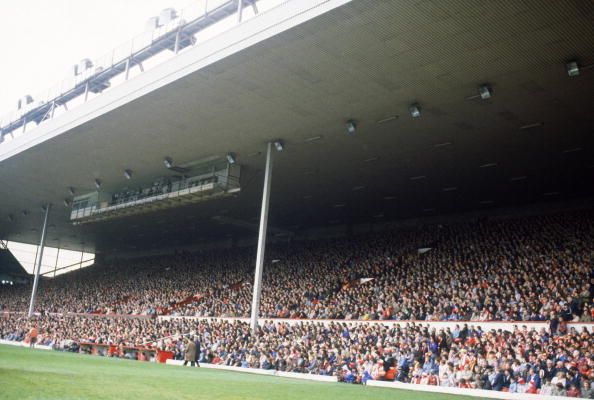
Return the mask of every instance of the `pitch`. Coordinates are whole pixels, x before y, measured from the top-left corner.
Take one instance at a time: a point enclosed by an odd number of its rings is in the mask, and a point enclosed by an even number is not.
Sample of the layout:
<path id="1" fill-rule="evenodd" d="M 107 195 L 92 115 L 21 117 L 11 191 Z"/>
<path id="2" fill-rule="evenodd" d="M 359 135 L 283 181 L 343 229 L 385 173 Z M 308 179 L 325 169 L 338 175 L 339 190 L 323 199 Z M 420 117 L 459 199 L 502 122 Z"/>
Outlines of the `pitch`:
<path id="1" fill-rule="evenodd" d="M 396 398 L 400 400 L 473 399 L 467 396 L 458 396 L 366 387 L 359 385 L 321 383 L 208 369 L 184 368 L 152 363 L 46 351 L 0 345 L 0 399 L 41 399 L 45 400 L 54 399 L 66 400 L 75 399 L 128 399 L 132 398 L 145 400 L 156 399 L 219 399 L 223 400 L 256 399 L 294 399 L 323 400 L 368 399 L 380 400 Z"/>

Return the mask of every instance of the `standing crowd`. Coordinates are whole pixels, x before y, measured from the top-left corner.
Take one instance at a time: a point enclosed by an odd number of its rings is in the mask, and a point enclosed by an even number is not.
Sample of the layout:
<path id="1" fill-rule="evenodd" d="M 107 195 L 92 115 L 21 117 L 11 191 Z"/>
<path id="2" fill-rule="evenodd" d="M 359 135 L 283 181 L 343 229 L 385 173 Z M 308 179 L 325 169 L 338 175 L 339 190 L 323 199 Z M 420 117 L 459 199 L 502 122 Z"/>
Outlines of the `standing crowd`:
<path id="1" fill-rule="evenodd" d="M 353 383 L 383 380 L 421 384 L 515 392 L 555 394 L 592 399 L 591 383 L 594 378 L 594 343 L 592 331 L 571 329 L 570 322 L 592 322 L 594 219 L 592 212 L 566 214 L 431 226 L 339 239 L 275 246 L 269 250 L 264 273 L 260 315 L 265 321 L 254 335 L 246 323 L 221 317 L 245 317 L 250 315 L 254 254 L 248 249 L 191 253 L 112 261 L 41 282 L 37 302 L 41 315 L 32 322 L 23 317 L 31 288 L 26 284 L 0 288 L 0 337 L 5 340 L 24 341 L 34 323 L 38 332 L 37 343 L 60 349 L 81 351 L 83 342 L 133 349 L 166 350 L 183 359 L 190 343 L 198 344 L 198 362 L 336 376 L 341 381 Z M 520 321 L 510 331 L 481 330 L 482 321 Z M 453 321 L 455 329 L 430 329 L 422 321 Z M 521 321 L 546 321 L 548 329 L 526 329 Z M 295 319 L 293 323 L 272 320 L 276 318 Z M 106 355 L 123 356 L 124 350 Z"/>

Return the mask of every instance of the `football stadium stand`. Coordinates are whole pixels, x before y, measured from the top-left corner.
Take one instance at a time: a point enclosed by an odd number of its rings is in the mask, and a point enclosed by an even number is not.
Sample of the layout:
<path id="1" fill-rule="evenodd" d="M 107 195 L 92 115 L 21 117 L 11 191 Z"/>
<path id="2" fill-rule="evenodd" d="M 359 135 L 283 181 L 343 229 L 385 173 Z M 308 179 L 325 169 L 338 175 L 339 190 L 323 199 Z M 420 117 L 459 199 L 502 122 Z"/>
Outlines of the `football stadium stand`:
<path id="1" fill-rule="evenodd" d="M 43 353 L 86 360 L 105 360 L 68 354 L 77 353 L 174 365 L 197 362 L 204 367 L 303 379 L 509 399 L 594 398 L 594 113 L 594 23 L 594 1 L 538 1 L 223 0 L 197 0 L 186 10 L 167 9 L 148 21 L 145 32 L 103 58 L 76 63 L 69 79 L 42 97 L 25 95 L 0 125 L 0 344 L 51 350 Z M 32 273 L 25 272 L 5 243 L 38 244 Z M 60 249 L 80 251 L 82 268 L 56 275 Z M 41 272 L 46 247 L 57 248 L 54 271 Z M 84 253 L 93 255 L 94 264 L 82 269 Z"/>

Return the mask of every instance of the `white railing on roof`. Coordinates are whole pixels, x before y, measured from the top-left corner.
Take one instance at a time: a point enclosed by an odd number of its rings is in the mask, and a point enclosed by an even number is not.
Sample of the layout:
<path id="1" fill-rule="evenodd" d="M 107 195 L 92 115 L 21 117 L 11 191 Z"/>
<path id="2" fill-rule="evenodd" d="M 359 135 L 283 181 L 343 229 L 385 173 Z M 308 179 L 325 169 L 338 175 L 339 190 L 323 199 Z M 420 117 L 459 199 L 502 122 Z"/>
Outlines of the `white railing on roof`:
<path id="1" fill-rule="evenodd" d="M 174 56 L 178 49 L 177 40 L 174 49 L 168 39 L 178 31 L 188 35 L 187 39 L 201 40 L 200 35 L 205 31 L 215 31 L 214 36 L 224 32 L 236 25 L 255 16 L 261 2 L 266 3 L 267 0 L 241 0 L 241 7 L 239 0 L 195 0 L 189 5 L 178 11 L 172 20 L 144 32 L 116 47 L 108 53 L 95 59 L 76 74 L 61 81 L 47 90 L 37 95 L 27 104 L 28 99 L 21 103 L 20 108 L 0 117 L 0 144 L 6 139 L 10 140 L 26 131 L 30 124 L 37 125 L 77 105 L 85 102 L 91 97 L 128 79 L 131 67 L 138 65 L 140 70 L 132 73 L 142 73 L 148 66 L 141 62 L 134 59 L 145 50 L 154 55 L 149 59 L 143 59 L 149 64 L 156 60 L 156 66 L 164 61 L 160 56 L 165 49 L 175 50 L 169 54 Z M 105 85 L 93 92 L 93 87 L 89 88 L 89 84 Z M 106 81 L 93 81 L 101 76 L 107 76 Z M 269 0 L 275 6 L 284 1 Z M 253 7 L 253 13 L 244 12 L 249 6 Z M 220 31 L 216 31 L 215 26 L 219 26 Z M 127 62 L 125 70 L 121 66 Z M 226 22 L 232 22 L 227 27 Z M 202 24 L 196 23 L 203 20 Z M 197 28 L 192 30 L 192 25 Z"/>

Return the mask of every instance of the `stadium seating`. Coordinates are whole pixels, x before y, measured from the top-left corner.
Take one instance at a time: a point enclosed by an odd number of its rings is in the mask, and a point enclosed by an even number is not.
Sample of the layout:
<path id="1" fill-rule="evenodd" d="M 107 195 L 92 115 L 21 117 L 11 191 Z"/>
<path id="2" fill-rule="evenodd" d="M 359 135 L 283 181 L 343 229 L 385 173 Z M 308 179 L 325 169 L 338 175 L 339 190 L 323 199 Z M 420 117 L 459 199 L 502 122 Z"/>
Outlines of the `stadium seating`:
<path id="1" fill-rule="evenodd" d="M 294 244 L 289 247 L 272 248 L 267 259 L 280 261 L 266 264 L 260 314 L 264 317 L 326 319 L 389 320 L 543 321 L 551 319 L 551 313 L 565 321 L 592 321 L 592 272 L 590 259 L 594 246 L 594 220 L 591 212 L 497 221 L 484 221 L 446 226 L 439 225 L 332 241 Z M 188 253 L 113 262 L 109 265 L 100 265 L 41 282 L 37 309 L 48 312 L 103 313 L 155 315 L 160 314 L 241 317 L 249 316 L 255 255 L 250 249 L 237 249 L 232 252 Z M 0 309 L 11 311 L 26 311 L 31 287 L 16 286 L 0 292 Z"/>
<path id="2" fill-rule="evenodd" d="M 32 322 L 39 327 L 39 343 L 68 351 L 86 351 L 94 344 L 101 346 L 100 355 L 141 359 L 159 350 L 183 360 L 185 346 L 182 337 L 189 334 L 202 342 L 201 362 L 223 365 L 332 376 L 349 383 L 383 380 L 452 387 L 589 397 L 594 376 L 594 339 L 591 327 L 576 329 L 568 322 L 592 323 L 592 255 L 594 251 L 594 215 L 590 212 L 577 213 L 431 226 L 313 243 L 299 243 L 271 249 L 265 271 L 261 313 L 264 320 L 255 336 L 244 321 L 220 317 L 244 317 L 249 314 L 254 255 L 251 250 L 239 249 L 229 252 L 190 253 L 116 261 L 108 265 L 100 265 L 41 282 L 38 303 L 42 314 L 33 322 L 24 318 L 30 287 L 16 285 L 1 292 L 0 339 L 23 342 Z M 480 329 L 487 321 L 542 321 L 547 328 L 515 327 L 511 329 Z M 442 329 L 400 321 L 448 321 L 456 325 Z M 294 323 L 271 318 L 303 319 Z"/>
<path id="3" fill-rule="evenodd" d="M 512 331 L 492 330 L 484 331 L 478 326 L 462 324 L 453 329 L 432 329 L 418 325 L 393 323 L 387 326 L 377 323 L 364 324 L 310 321 L 293 324 L 269 321 L 262 324 L 257 335 L 251 335 L 248 323 L 238 321 L 177 318 L 168 320 L 151 318 L 69 316 L 47 315 L 38 318 L 34 323 L 41 326 L 39 344 L 51 346 L 60 350 L 80 351 L 73 343 L 95 343 L 106 347 L 100 355 L 142 359 L 143 349 L 163 350 L 172 353 L 175 359 L 183 359 L 185 347 L 182 337 L 189 333 L 201 343 L 200 362 L 247 368 L 271 369 L 280 371 L 335 376 L 341 381 L 349 383 L 365 383 L 369 380 L 382 380 L 441 386 L 519 392 L 565 395 L 577 392 L 587 398 L 591 395 L 590 382 L 594 377 L 594 335 L 587 330 L 577 331 L 573 329 L 552 334 L 550 329 L 539 331 L 518 326 Z M 7 340 L 24 340 L 30 321 L 23 316 L 12 315 L 0 319 L 0 336 Z M 135 350 L 125 352 L 123 348 Z"/>

